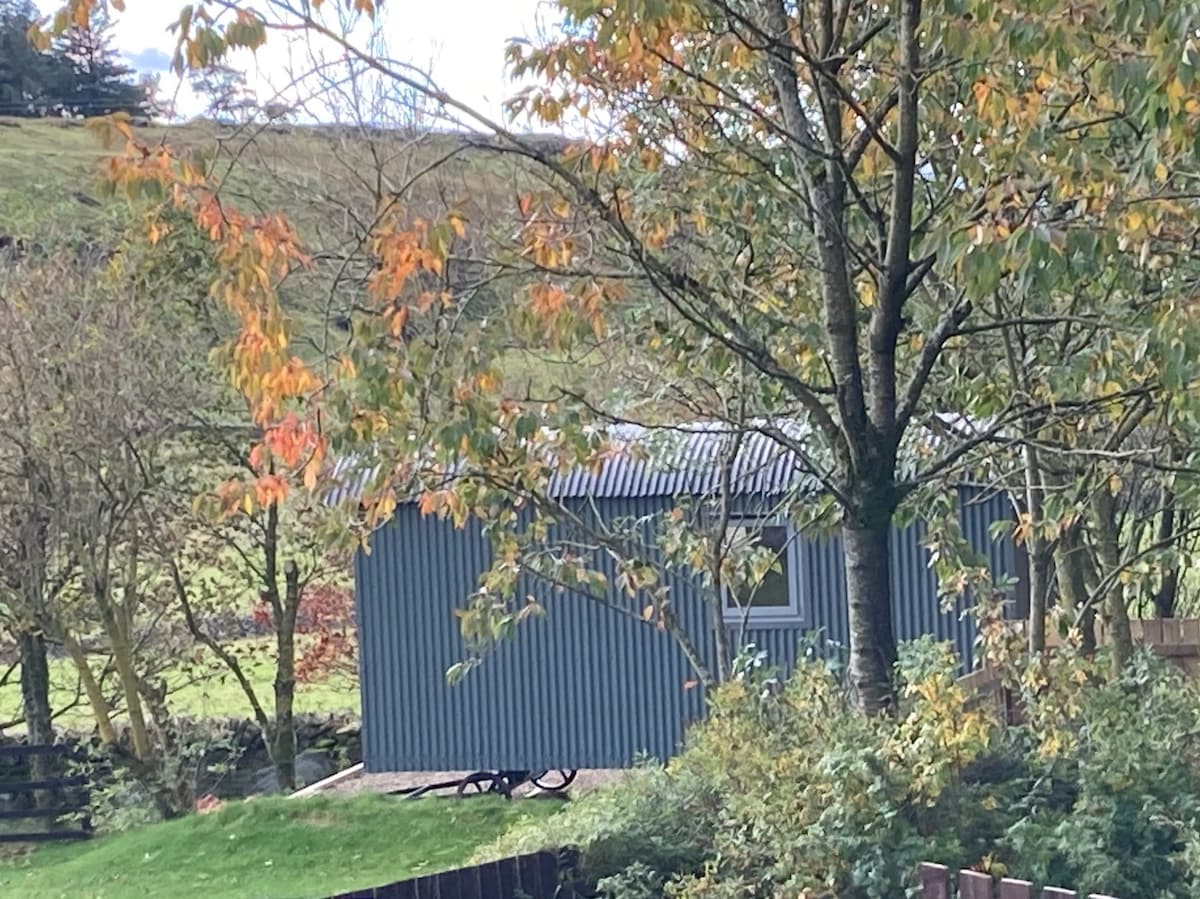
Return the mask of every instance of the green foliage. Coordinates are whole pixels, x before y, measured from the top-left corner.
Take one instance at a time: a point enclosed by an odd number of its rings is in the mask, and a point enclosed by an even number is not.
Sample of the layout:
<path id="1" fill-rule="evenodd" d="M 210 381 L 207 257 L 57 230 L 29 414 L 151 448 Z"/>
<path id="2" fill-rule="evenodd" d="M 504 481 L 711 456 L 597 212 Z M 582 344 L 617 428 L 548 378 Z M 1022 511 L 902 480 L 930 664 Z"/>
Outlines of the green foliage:
<path id="1" fill-rule="evenodd" d="M 1080 662 L 1073 669 L 1083 676 L 1066 679 L 1075 689 L 1048 697 L 1060 711 L 1056 715 L 1043 705 L 1028 729 L 1018 734 L 1038 775 L 1034 788 L 1022 799 L 1007 839 L 1022 876 L 1074 885 L 1084 892 L 1100 892 L 1127 897 L 1195 897 L 1200 884 L 1195 848 L 1200 844 L 1200 688 L 1176 669 L 1146 655 L 1138 655 L 1121 677 L 1101 682 L 1093 665 Z"/>
<path id="2" fill-rule="evenodd" d="M 1002 730 L 989 711 L 969 708 L 949 649 L 926 638 L 902 649 L 902 708 L 893 719 L 868 719 L 850 705 L 841 684 L 822 662 L 806 661 L 782 684 L 761 668 L 745 665 L 742 676 L 714 693 L 709 718 L 690 732 L 685 750 L 665 768 L 645 765 L 620 784 L 577 800 L 549 828 L 532 824 L 511 833 L 483 854 L 572 844 L 580 847 L 585 876 L 598 880 L 604 896 L 668 896 L 684 899 L 811 895 L 855 899 L 893 899 L 911 885 L 919 862 L 932 861 L 1133 899 L 1194 896 L 1200 883 L 1200 688 L 1163 663 L 1141 655 L 1120 679 L 1106 680 L 1107 660 L 1085 661 L 1067 654 L 1024 671 L 1029 724 Z"/>

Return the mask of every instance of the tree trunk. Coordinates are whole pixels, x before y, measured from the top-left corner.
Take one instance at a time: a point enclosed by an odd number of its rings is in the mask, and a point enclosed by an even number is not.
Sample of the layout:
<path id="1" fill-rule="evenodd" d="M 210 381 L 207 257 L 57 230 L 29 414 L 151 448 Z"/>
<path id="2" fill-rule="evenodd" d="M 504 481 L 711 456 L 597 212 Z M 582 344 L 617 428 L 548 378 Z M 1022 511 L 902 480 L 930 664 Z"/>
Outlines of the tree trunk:
<path id="1" fill-rule="evenodd" d="M 1106 482 L 1094 492 L 1092 503 L 1097 520 L 1097 551 L 1103 567 L 1102 577 L 1108 585 L 1103 598 L 1113 651 L 1113 661 L 1115 672 L 1119 673 L 1133 656 L 1133 644 L 1130 622 L 1124 596 L 1124 591 L 1117 573 L 1122 568 L 1116 518 L 1116 504 Z"/>
<path id="2" fill-rule="evenodd" d="M 74 663 L 93 712 L 99 738 L 103 745 L 110 746 L 117 742 L 117 734 L 111 719 L 111 711 L 107 700 L 88 663 L 86 656 L 78 642 L 69 632 L 64 631 L 61 635 L 63 645 Z"/>
<path id="3" fill-rule="evenodd" d="M 843 538 L 849 619 L 849 680 L 859 705 L 867 714 L 876 714 L 894 708 L 894 672 L 897 650 L 891 614 L 890 553 L 889 549 L 890 515 L 870 528 L 847 523 L 843 528 Z"/>
<path id="4" fill-rule="evenodd" d="M 21 667 L 20 682 L 23 712 L 25 719 L 28 743 L 32 745 L 49 744 L 53 742 L 52 716 L 49 695 L 49 676 L 45 641 L 42 634 L 31 630 L 22 630 L 18 636 Z M 32 780 L 48 779 L 54 773 L 51 769 L 53 756 L 38 754 L 29 757 L 29 773 Z M 45 807 L 53 800 L 45 791 L 35 791 L 33 795 L 35 807 Z"/>
<path id="5" fill-rule="evenodd" d="M 1043 484 L 1041 471 L 1035 449 L 1031 446 L 1025 446 L 1025 457 L 1026 512 L 1030 520 L 1030 529 L 1025 539 L 1030 569 L 1030 595 L 1028 629 L 1030 654 L 1039 654 L 1045 650 L 1047 601 L 1049 593 L 1049 577 L 1050 557 L 1044 540 L 1036 535 L 1042 515 L 1042 498 Z"/>
<path id="6" fill-rule="evenodd" d="M 1095 628 L 1095 609 L 1089 598 L 1084 569 L 1084 547 L 1080 538 L 1080 525 L 1078 522 L 1063 530 L 1054 554 L 1054 565 L 1060 595 L 1063 605 L 1076 611 L 1077 625 L 1081 633 L 1081 649 L 1088 656 L 1094 655 L 1097 647 Z"/>
<path id="7" fill-rule="evenodd" d="M 150 738 L 139 691 L 139 679 L 136 671 L 130 641 L 110 612 L 103 615 L 114 663 L 122 689 L 129 718 L 131 735 L 135 754 L 139 760 L 147 762 L 152 758 L 153 748 Z"/>
<path id="8" fill-rule="evenodd" d="M 294 722 L 295 666 L 295 625 L 300 599 L 299 573 L 294 563 L 285 565 L 285 592 L 282 617 L 276 623 L 277 658 L 274 688 L 275 696 L 275 712 L 271 754 L 279 787 L 283 792 L 292 792 L 296 786 L 295 760 L 296 756 L 296 739 Z"/>
<path id="9" fill-rule="evenodd" d="M 21 667 L 20 680 L 22 703 L 29 743 L 34 744 L 47 744 L 53 742 L 52 716 L 49 695 L 49 676 L 45 641 L 42 634 L 29 630 L 23 630 L 18 637 Z"/>
<path id="10" fill-rule="evenodd" d="M 1159 589 L 1154 593 L 1152 598 L 1157 618 L 1174 618 L 1176 609 L 1180 576 L 1180 565 L 1175 565 L 1165 571 Z M 1176 521 L 1175 498 L 1173 491 L 1166 491 L 1156 540 L 1160 546 L 1165 547 L 1174 540 L 1176 531 Z M 1179 521 L 1179 530 L 1186 530 L 1186 523 Z"/>

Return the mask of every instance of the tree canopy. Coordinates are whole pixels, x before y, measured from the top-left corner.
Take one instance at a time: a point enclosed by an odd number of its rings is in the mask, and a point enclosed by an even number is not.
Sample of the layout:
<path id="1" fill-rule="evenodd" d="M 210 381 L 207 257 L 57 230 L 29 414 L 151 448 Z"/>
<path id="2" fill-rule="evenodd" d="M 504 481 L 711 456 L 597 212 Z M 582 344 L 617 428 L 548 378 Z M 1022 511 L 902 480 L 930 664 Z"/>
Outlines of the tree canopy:
<path id="1" fill-rule="evenodd" d="M 1042 649 L 1053 558 L 1060 555 L 1058 592 L 1075 624 L 1097 607 L 1120 628 L 1133 558 L 1113 552 L 1114 504 L 1131 469 L 1154 482 L 1145 495 L 1177 501 L 1194 467 L 1166 451 L 1151 421 L 1186 434 L 1192 414 L 1195 126 L 1200 118 L 1191 37 L 1200 25 L 1200 3 L 1051 2 L 784 0 L 560 0 L 561 27 L 541 42 L 509 48 L 512 74 L 535 81 L 511 102 L 512 122 L 493 122 L 355 37 L 353 19 L 374 15 L 373 3 L 303 6 L 271 0 L 268 11 L 224 1 L 186 7 L 178 22 L 180 69 L 217 66 L 230 48 L 257 48 L 277 27 L 335 45 L 348 66 L 428 99 L 452 119 L 484 133 L 475 145 L 523 164 L 515 206 L 498 223 L 469 221 L 453 195 L 432 215 L 404 203 L 420 173 L 350 216 L 370 223 L 354 251 L 371 262 L 347 348 L 321 377 L 292 348 L 279 308 L 280 291 L 311 264 L 310 248 L 281 216 L 237 213 L 202 166 L 135 143 L 112 171 L 119 184 L 165 183 L 216 243 L 223 271 L 216 289 L 243 327 L 227 359 L 267 436 L 256 452 L 257 483 L 227 498 L 277 502 L 294 481 L 315 486 L 330 450 L 369 459 L 377 474 L 366 499 L 368 529 L 415 490 L 428 513 L 485 519 L 499 559 L 463 617 L 465 633 L 486 644 L 525 615 L 516 586 L 531 573 L 588 596 L 609 593 L 590 554 L 619 558 L 622 591 L 650 624 L 672 630 L 671 598 L 647 548 L 610 523 L 595 528 L 550 495 L 553 474 L 604 459 L 613 423 L 668 430 L 697 419 L 718 423 L 732 446 L 752 432 L 778 442 L 822 485 L 823 501 L 795 495 L 783 511 L 797 520 L 839 527 L 845 551 L 852 688 L 867 711 L 886 710 L 895 700 L 888 534 L 895 522 L 936 514 L 956 481 L 983 478 L 1014 497 L 1014 533 L 1032 552 L 1031 648 Z M 650 541 L 701 577 L 715 631 L 732 545 L 727 516 L 680 514 L 690 538 L 668 519 Z M 580 360 L 605 352 L 620 358 L 622 384 L 517 385 L 503 363 L 512 345 Z M 947 592 L 983 586 L 977 565 L 948 551 L 963 544 L 944 522 L 930 533 Z M 469 233 L 484 234 L 483 262 L 466 281 L 450 278 Z M 511 285 L 503 315 L 475 314 L 484 286 Z M 530 138 L 522 115 L 537 128 L 571 126 L 567 147 Z M 1070 549 L 1086 536 L 1091 569 L 1069 573 Z M 577 528 L 587 539 L 555 542 L 555 527 Z M 73 0 L 63 22 L 91 7 Z"/>

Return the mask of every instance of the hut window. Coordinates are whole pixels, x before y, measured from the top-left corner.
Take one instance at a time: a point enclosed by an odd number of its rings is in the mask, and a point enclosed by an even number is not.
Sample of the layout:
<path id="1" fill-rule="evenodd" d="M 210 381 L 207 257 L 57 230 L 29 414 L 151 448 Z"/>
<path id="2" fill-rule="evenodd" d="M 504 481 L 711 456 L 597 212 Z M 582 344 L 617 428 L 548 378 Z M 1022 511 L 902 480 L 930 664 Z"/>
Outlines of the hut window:
<path id="1" fill-rule="evenodd" d="M 799 593 L 799 555 L 795 531 L 790 525 L 776 521 L 746 521 L 736 523 L 732 536 L 733 548 L 744 550 L 751 546 L 767 548 L 775 557 L 772 566 L 754 583 L 747 583 L 726 592 L 725 603 L 726 618 L 734 621 L 741 620 L 743 616 L 750 622 L 798 623 L 802 617 Z"/>

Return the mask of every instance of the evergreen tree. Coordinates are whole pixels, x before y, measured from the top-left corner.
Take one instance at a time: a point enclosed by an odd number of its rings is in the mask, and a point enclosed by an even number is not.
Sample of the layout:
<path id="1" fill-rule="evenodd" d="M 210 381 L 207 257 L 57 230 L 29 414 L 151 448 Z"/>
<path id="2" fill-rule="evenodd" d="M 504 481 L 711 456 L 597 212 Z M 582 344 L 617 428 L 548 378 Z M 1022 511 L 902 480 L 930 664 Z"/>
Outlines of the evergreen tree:
<path id="1" fill-rule="evenodd" d="M 112 46 L 111 27 L 106 15 L 93 15 L 90 28 L 70 28 L 55 48 L 55 52 L 69 64 L 73 74 L 72 92 L 62 95 L 60 108 L 72 114 L 87 116 L 105 115 L 120 111 L 135 115 L 148 115 L 151 104 L 144 85 L 134 81 L 134 71 L 120 62 Z"/>
<path id="2" fill-rule="evenodd" d="M 132 70 L 120 62 L 112 45 L 110 25 L 103 16 L 94 17 L 90 29 L 72 28 L 46 52 L 40 51 L 29 42 L 28 31 L 38 17 L 38 11 L 30 0 L 0 0 L 0 115 L 31 117 L 68 113 L 74 115 L 93 116 L 122 111 L 135 115 L 148 115 L 152 108 L 152 98 L 145 82 L 137 83 Z"/>
<path id="3" fill-rule="evenodd" d="M 30 0 L 0 0 L 0 115 L 19 116 L 40 116 L 52 111 L 62 90 L 71 90 L 72 71 L 65 59 L 52 53 L 41 53 L 29 43 L 27 32 L 37 16 L 37 11 Z"/>

